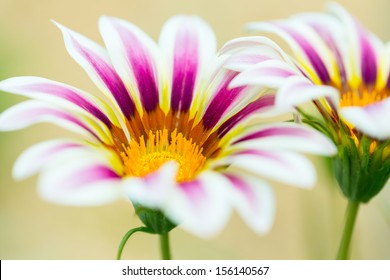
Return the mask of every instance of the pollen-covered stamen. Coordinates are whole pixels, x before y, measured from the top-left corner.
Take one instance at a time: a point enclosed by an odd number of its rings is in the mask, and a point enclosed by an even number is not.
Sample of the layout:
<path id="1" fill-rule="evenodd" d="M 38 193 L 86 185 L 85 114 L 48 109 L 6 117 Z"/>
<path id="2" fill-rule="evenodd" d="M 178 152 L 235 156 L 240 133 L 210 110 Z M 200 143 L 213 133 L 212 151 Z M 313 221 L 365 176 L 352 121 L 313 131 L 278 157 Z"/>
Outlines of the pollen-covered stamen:
<path id="1" fill-rule="evenodd" d="M 158 170 L 164 163 L 171 161 L 176 161 L 178 165 L 177 182 L 183 182 L 191 180 L 197 175 L 204 165 L 206 158 L 202 153 L 202 149 L 191 139 L 186 139 L 182 133 L 177 133 L 176 128 L 170 135 L 167 129 L 161 130 L 149 131 L 147 140 L 142 135 L 138 141 L 132 140 L 128 146 L 124 146 L 124 150 L 121 154 L 124 164 L 125 175 L 139 177 L 143 177 Z"/>
<path id="2" fill-rule="evenodd" d="M 389 96 L 389 92 L 385 90 L 379 90 L 375 89 L 371 90 L 367 89 L 362 89 L 358 90 L 350 90 L 341 94 L 340 107 L 355 106 L 363 107 L 374 103 L 379 102 L 385 99 Z"/>

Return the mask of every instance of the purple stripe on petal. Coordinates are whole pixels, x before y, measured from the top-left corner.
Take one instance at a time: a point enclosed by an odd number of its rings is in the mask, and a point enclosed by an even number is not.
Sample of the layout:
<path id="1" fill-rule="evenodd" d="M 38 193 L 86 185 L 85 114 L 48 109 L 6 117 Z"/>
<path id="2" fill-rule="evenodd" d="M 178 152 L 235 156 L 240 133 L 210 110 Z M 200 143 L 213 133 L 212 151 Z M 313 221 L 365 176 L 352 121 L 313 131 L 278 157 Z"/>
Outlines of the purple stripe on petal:
<path id="1" fill-rule="evenodd" d="M 258 68 L 253 72 L 260 76 L 262 75 L 273 76 L 284 78 L 287 78 L 296 74 L 290 70 L 288 70 L 272 66 L 267 66 L 265 67 L 260 67 Z"/>
<path id="2" fill-rule="evenodd" d="M 81 147 L 82 147 L 82 145 L 77 143 L 61 143 L 61 144 L 54 146 L 44 152 L 48 154 L 60 152 L 63 150 L 72 148 Z"/>
<path id="3" fill-rule="evenodd" d="M 229 174 L 224 174 L 225 177 L 232 183 L 233 187 L 237 189 L 245 198 L 247 203 L 248 203 L 251 208 L 256 209 L 259 207 L 258 202 L 256 199 L 256 196 L 253 190 L 249 187 L 247 183 L 240 178 L 236 176 Z"/>
<path id="4" fill-rule="evenodd" d="M 243 51 L 233 55 L 228 59 L 226 61 L 224 66 L 228 69 L 235 71 L 240 72 L 246 69 L 250 66 L 269 60 L 276 58 L 276 59 L 280 59 L 280 56 L 276 54 L 275 55 L 271 54 L 263 54 L 261 50 L 255 52 L 254 51 L 248 52 L 250 51 Z"/>
<path id="5" fill-rule="evenodd" d="M 325 43 L 332 52 L 334 54 L 338 68 L 339 73 L 342 85 L 347 85 L 347 76 L 342 56 L 340 51 L 334 39 L 327 29 L 325 29 L 322 25 L 314 23 L 310 23 L 310 25 L 314 30 Z"/>
<path id="6" fill-rule="evenodd" d="M 145 45 L 132 33 L 127 30 L 120 24 L 114 24 L 126 49 L 126 54 L 128 61 L 131 66 L 139 91 L 142 104 L 147 112 L 153 111 L 159 105 L 159 93 L 155 66 L 153 62 L 151 53 L 147 50 Z"/>
<path id="7" fill-rule="evenodd" d="M 229 64 L 239 63 L 249 65 L 253 65 L 264 61 L 273 59 L 273 58 L 267 55 L 264 55 L 260 53 L 242 53 L 244 54 L 239 54 L 234 56 L 233 55 L 231 59 L 229 59 Z"/>
<path id="8" fill-rule="evenodd" d="M 13 174 L 16 179 L 24 179 L 36 173 L 52 159 L 59 154 L 65 154 L 69 150 L 83 147 L 83 145 L 77 143 L 71 142 L 53 142 L 46 141 L 38 144 L 31 147 L 27 150 L 19 157 L 14 166 Z"/>
<path id="9" fill-rule="evenodd" d="M 206 195 L 205 191 L 201 182 L 197 180 L 192 181 L 179 183 L 180 188 L 185 194 L 193 204 L 196 207 L 200 207 L 206 200 Z"/>
<path id="10" fill-rule="evenodd" d="M 96 54 L 91 51 L 86 49 L 82 46 L 73 38 L 72 42 L 79 52 L 81 54 L 85 57 L 87 61 L 91 64 L 95 71 L 104 83 L 115 99 L 125 117 L 130 118 L 134 114 L 135 110 L 135 105 L 129 94 L 122 81 L 111 65 L 110 65 L 100 57 Z"/>
<path id="11" fill-rule="evenodd" d="M 359 26 L 357 26 L 361 54 L 361 70 L 363 81 L 367 84 L 373 84 L 376 82 L 377 76 L 377 64 L 375 51 L 368 38 L 367 35 L 363 29 Z"/>
<path id="12" fill-rule="evenodd" d="M 386 87 L 389 91 L 390 88 L 390 73 L 387 79 Z"/>
<path id="13" fill-rule="evenodd" d="M 232 80 L 237 74 L 236 72 L 230 71 L 227 74 L 217 90 L 215 95 L 205 111 L 203 118 L 203 124 L 206 129 L 210 129 L 214 127 L 223 115 L 236 100 L 245 88 L 246 87 L 238 87 L 229 89 L 229 85 Z"/>
<path id="14" fill-rule="evenodd" d="M 70 115 L 62 113 L 57 113 L 57 116 L 75 124 L 87 131 L 96 138 L 101 141 L 102 141 L 100 137 L 93 131 L 83 123 L 79 120 Z"/>
<path id="15" fill-rule="evenodd" d="M 197 75 L 199 54 L 198 53 L 198 39 L 195 32 L 191 32 L 186 28 L 183 27 L 178 33 L 175 41 L 175 45 L 173 67 L 172 93 L 171 98 L 171 108 L 175 111 L 188 111 L 191 104 Z"/>
<path id="16" fill-rule="evenodd" d="M 331 81 L 330 77 L 326 67 L 324 63 L 321 59 L 317 52 L 310 44 L 310 43 L 305 40 L 305 38 L 298 33 L 287 27 L 283 25 L 284 26 L 278 26 L 287 32 L 300 46 L 308 58 L 311 64 L 322 82 L 322 83 L 327 84 Z"/>
<path id="17" fill-rule="evenodd" d="M 242 142 L 264 137 L 281 136 L 294 136 L 304 138 L 312 138 L 313 136 L 309 131 L 292 127 L 271 127 L 255 132 L 245 136 L 232 143 L 235 144 Z"/>
<path id="18" fill-rule="evenodd" d="M 234 155 L 244 155 L 255 156 L 269 159 L 270 160 L 274 161 L 282 165 L 290 166 L 287 164 L 289 163 L 285 161 L 280 157 L 279 157 L 274 153 L 262 150 L 256 149 L 258 150 L 251 149 L 248 149 L 244 150 L 234 153 Z"/>
<path id="19" fill-rule="evenodd" d="M 39 83 L 37 84 L 32 84 L 24 86 L 28 91 L 33 91 L 39 93 L 43 93 L 51 95 L 55 95 L 55 96 L 66 100 L 85 110 L 103 122 L 107 127 L 111 127 L 111 123 L 107 116 L 99 109 L 94 105 L 81 96 L 76 92 L 69 88 L 66 88 L 59 85 L 46 83 Z"/>
<path id="20" fill-rule="evenodd" d="M 38 118 L 48 116 L 52 116 L 65 120 L 74 124 L 80 127 L 88 132 L 96 138 L 101 141 L 100 137 L 93 131 L 78 119 L 70 115 L 60 111 L 54 109 L 46 108 L 38 108 L 34 109 L 23 112 L 19 116 L 21 120 L 28 120 L 30 123 L 34 118 Z"/>
<path id="21" fill-rule="evenodd" d="M 247 105 L 237 113 L 231 117 L 226 121 L 222 124 L 218 130 L 218 136 L 219 138 L 223 137 L 227 133 L 236 125 L 243 120 L 252 114 L 256 112 L 259 112 L 265 110 L 271 106 L 273 106 L 275 101 L 275 96 L 273 95 L 265 95 Z"/>
<path id="22" fill-rule="evenodd" d="M 97 165 L 91 167 L 85 168 L 81 170 L 76 174 L 66 180 L 66 183 L 69 188 L 75 188 L 80 187 L 96 182 L 108 180 L 113 180 L 120 179 L 120 176 L 117 174 L 111 169 L 103 165 Z"/>
<path id="23" fill-rule="evenodd" d="M 46 110 L 48 111 L 44 113 L 46 113 L 49 115 L 53 115 L 73 123 L 87 131 L 96 138 L 100 140 L 101 141 L 100 137 L 93 131 L 83 123 L 79 120 L 70 115 L 60 112 L 53 110 Z"/>

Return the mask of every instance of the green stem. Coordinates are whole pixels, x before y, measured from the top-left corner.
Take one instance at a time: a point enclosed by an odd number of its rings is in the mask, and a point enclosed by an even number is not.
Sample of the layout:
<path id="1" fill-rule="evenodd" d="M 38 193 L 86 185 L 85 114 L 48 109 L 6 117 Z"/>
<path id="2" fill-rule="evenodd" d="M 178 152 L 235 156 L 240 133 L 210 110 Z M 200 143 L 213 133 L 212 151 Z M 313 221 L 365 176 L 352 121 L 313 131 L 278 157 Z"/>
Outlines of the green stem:
<path id="1" fill-rule="evenodd" d="M 170 260 L 171 258 L 170 249 L 169 240 L 169 236 L 167 231 L 166 233 L 164 233 L 160 234 L 160 238 L 161 252 L 161 256 L 163 260 Z"/>
<path id="2" fill-rule="evenodd" d="M 150 233 L 154 233 L 147 227 L 136 227 L 138 228 L 134 228 L 128 231 L 122 239 L 117 252 L 117 256 L 116 259 L 119 260 L 121 259 L 122 252 L 127 241 L 131 236 L 132 235 L 136 232 L 141 232 Z"/>
<path id="3" fill-rule="evenodd" d="M 337 255 L 337 259 L 340 260 L 344 260 L 348 259 L 349 252 L 349 248 L 356 218 L 360 203 L 356 201 L 349 201 L 348 204 L 346 212 L 346 220 L 343 234 L 339 248 L 338 254 Z"/>

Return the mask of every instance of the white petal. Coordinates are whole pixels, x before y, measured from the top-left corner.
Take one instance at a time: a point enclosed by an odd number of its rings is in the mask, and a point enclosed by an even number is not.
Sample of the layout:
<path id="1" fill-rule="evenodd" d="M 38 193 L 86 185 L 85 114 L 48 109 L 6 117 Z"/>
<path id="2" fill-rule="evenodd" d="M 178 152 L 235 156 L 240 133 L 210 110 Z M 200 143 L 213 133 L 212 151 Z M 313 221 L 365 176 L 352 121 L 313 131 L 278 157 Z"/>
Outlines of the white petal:
<path id="1" fill-rule="evenodd" d="M 259 86 L 267 88 L 278 88 L 284 84 L 289 77 L 294 76 L 301 76 L 301 74 L 295 69 L 283 62 L 278 60 L 268 60 L 263 62 L 258 63 L 250 67 L 245 71 L 237 75 L 230 84 L 231 87 L 247 86 L 248 85 L 255 86 Z"/>
<path id="2" fill-rule="evenodd" d="M 275 42 L 268 38 L 263 36 L 251 36 L 249 37 L 242 37 L 231 40 L 226 43 L 220 50 L 220 54 L 231 54 L 246 50 L 253 48 L 259 48 L 267 47 L 270 49 L 275 51 L 283 60 L 287 62 L 291 65 L 293 64 L 288 56 Z"/>
<path id="3" fill-rule="evenodd" d="M 286 108 L 293 108 L 311 101 L 316 100 L 323 98 L 328 98 L 328 101 L 332 102 L 334 106 L 338 106 L 340 98 L 339 92 L 334 88 L 330 86 L 318 86 L 313 84 L 307 79 L 301 76 L 297 76 L 295 77 L 291 77 L 282 84 L 277 93 L 275 102 L 277 107 Z"/>
<path id="4" fill-rule="evenodd" d="M 45 199 L 52 202 L 65 205 L 80 206 L 91 206 L 100 205 L 111 202 L 123 196 L 121 186 L 122 180 L 113 169 L 103 154 L 99 156 L 97 152 L 75 151 L 64 153 L 59 157 L 51 161 L 41 173 L 38 183 L 38 190 L 40 195 Z"/>
<path id="5" fill-rule="evenodd" d="M 229 196 L 226 186 L 230 183 L 221 174 L 211 171 L 205 171 L 198 176 L 194 181 L 180 184 L 171 198 L 169 204 L 164 211 L 171 219 L 190 232 L 202 237 L 211 237 L 217 234 L 223 228 L 231 214 L 231 208 L 229 204 Z"/>
<path id="6" fill-rule="evenodd" d="M 298 154 L 284 151 L 283 152 L 275 151 L 268 151 L 258 149 L 254 150 L 250 150 L 239 152 L 230 156 L 231 168 L 246 170 L 247 172 L 295 186 L 305 188 L 312 188 L 316 182 L 316 172 L 311 162 L 303 156 Z"/>
<path id="7" fill-rule="evenodd" d="M 249 226 L 259 234 L 264 234 L 269 231 L 273 223 L 275 215 L 275 199 L 272 190 L 269 185 L 262 180 L 244 173 L 229 173 L 225 172 L 224 174 L 228 177 L 231 183 L 232 193 L 232 203 L 240 215 Z"/>
<path id="8" fill-rule="evenodd" d="M 173 191 L 176 187 L 176 176 L 178 167 L 175 162 L 169 162 L 164 165 L 157 171 L 147 176 L 142 178 L 134 177 L 124 179 L 124 190 L 130 199 L 132 201 L 153 209 L 163 209 L 170 203 L 170 199 Z"/>
<path id="9" fill-rule="evenodd" d="M 80 134 L 94 141 L 98 140 L 107 143 L 111 143 L 111 135 L 107 130 L 103 132 L 100 126 L 96 125 L 93 119 L 92 120 L 85 116 L 83 116 L 74 112 L 72 115 L 67 113 L 56 107 L 34 100 L 29 100 L 18 104 L 8 109 L 0 115 L 0 130 L 6 131 L 22 129 L 31 125 L 41 122 L 47 122 L 52 123 Z"/>
<path id="10" fill-rule="evenodd" d="M 82 148 L 82 144 L 73 140 L 63 139 L 58 139 L 56 140 L 51 140 L 39 143 L 30 147 L 23 152 L 16 161 L 13 168 L 13 175 L 15 179 L 21 180 L 33 175 L 46 165 L 52 159 L 60 153 L 68 152 L 68 149 L 73 149 Z"/>
<path id="11" fill-rule="evenodd" d="M 274 60 L 283 59 L 278 52 L 274 49 L 266 45 L 263 46 L 255 47 L 242 50 L 235 53 L 228 58 L 223 66 L 233 71 L 241 72 L 245 70 L 249 67 L 261 62 L 268 60 Z"/>
<path id="12" fill-rule="evenodd" d="M 119 126 L 118 122 L 115 115 L 109 107 L 102 101 L 98 98 L 94 96 L 69 85 L 38 77 L 24 76 L 26 77 L 16 77 L 7 79 L 0 82 L 0 90 L 42 101 L 51 105 L 70 111 L 74 111 L 89 116 L 90 118 L 94 118 L 95 122 L 102 126 L 104 125 L 110 127 L 112 123 Z"/>
<path id="13" fill-rule="evenodd" d="M 345 107 L 341 109 L 341 113 L 342 117 L 346 119 L 350 123 L 354 125 L 357 129 L 370 136 L 381 140 L 385 140 L 390 138 L 390 127 L 389 123 L 390 117 L 390 98 L 388 98 L 384 101 L 369 105 L 365 107 Z"/>
<path id="14" fill-rule="evenodd" d="M 337 150 L 335 146 L 330 139 L 321 133 L 311 128 L 292 123 L 283 123 L 267 126 L 263 126 L 260 128 L 256 126 L 249 131 L 245 133 L 233 142 L 232 147 L 234 149 L 263 149 L 269 151 L 275 151 L 288 150 L 304 152 L 314 154 L 330 156 L 335 154 Z"/>

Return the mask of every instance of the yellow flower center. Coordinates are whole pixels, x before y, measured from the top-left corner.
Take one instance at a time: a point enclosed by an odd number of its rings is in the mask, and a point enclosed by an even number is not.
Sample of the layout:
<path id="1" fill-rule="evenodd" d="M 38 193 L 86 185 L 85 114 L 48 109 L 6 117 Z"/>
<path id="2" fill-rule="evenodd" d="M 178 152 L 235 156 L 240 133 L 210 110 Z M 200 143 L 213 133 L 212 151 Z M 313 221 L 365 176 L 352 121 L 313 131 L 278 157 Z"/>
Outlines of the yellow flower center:
<path id="1" fill-rule="evenodd" d="M 173 160 L 178 164 L 177 182 L 183 182 L 192 180 L 203 167 L 206 159 L 202 153 L 202 149 L 197 144 L 193 142 L 191 138 L 189 140 L 184 137 L 182 133 L 177 133 L 176 129 L 171 133 L 169 134 L 167 129 L 162 129 L 164 130 L 149 131 L 147 141 L 142 135 L 139 139 L 139 141 L 134 140 L 130 141 L 129 146 L 124 146 L 124 150 L 121 154 L 124 164 L 125 173 L 129 176 L 143 177 L 158 170 L 163 164 Z"/>
<path id="2" fill-rule="evenodd" d="M 374 89 L 372 90 L 365 89 L 361 90 L 347 90 L 349 91 L 341 93 L 340 107 L 352 106 L 356 106 L 363 107 L 383 100 L 387 98 L 388 96 L 388 92 L 384 90 L 378 90 Z"/>

